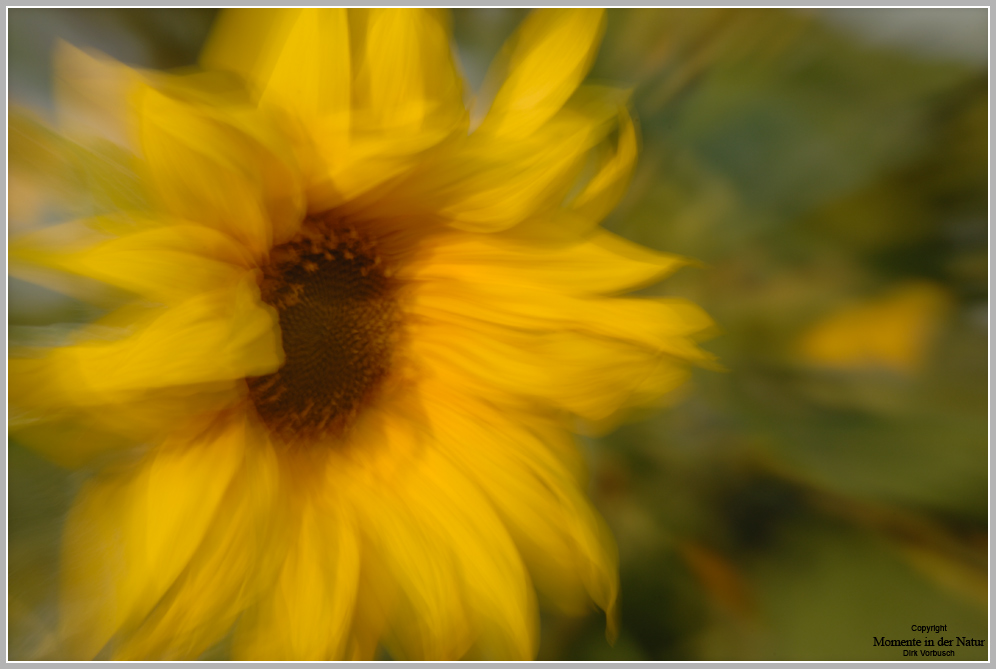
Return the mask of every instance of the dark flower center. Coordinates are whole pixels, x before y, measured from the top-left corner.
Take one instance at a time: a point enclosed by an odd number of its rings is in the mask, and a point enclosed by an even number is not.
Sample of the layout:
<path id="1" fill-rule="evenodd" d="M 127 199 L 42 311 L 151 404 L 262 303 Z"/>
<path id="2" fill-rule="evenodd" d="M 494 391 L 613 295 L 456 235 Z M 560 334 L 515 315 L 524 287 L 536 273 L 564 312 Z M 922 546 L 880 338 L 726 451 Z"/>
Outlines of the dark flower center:
<path id="1" fill-rule="evenodd" d="M 273 374 L 247 379 L 250 396 L 261 419 L 273 433 L 292 443 L 313 442 L 326 437 L 338 437 L 350 426 L 365 403 L 370 401 L 388 373 L 398 320 L 394 284 L 373 243 L 350 229 L 336 228 L 325 220 L 308 219 L 297 239 L 273 248 L 260 285 L 262 300 L 278 311 L 285 364 Z"/>

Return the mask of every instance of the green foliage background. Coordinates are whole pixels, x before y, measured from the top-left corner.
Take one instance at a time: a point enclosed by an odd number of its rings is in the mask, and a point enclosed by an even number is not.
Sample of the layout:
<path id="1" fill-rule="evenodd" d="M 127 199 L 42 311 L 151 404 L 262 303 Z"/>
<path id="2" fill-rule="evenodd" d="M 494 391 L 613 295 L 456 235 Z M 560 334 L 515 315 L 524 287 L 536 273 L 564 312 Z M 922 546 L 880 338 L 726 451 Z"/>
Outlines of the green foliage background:
<path id="1" fill-rule="evenodd" d="M 606 643 L 601 615 L 578 619 L 545 618 L 540 659 L 610 660 L 902 660 L 901 649 L 873 648 L 871 636 L 909 637 L 911 624 L 946 624 L 952 635 L 986 638 L 988 594 L 987 300 L 988 74 L 984 64 L 876 44 L 833 25 L 823 10 L 610 10 L 607 35 L 590 79 L 630 87 L 644 147 L 631 189 L 606 226 L 645 245 L 699 259 L 703 266 L 685 269 L 653 290 L 694 299 L 716 319 L 718 336 L 706 343 L 727 370 L 699 370 L 672 406 L 588 443 L 593 472 L 592 495 L 616 534 L 621 555 L 622 627 L 615 647 Z M 9 88 L 11 99 L 44 111 L 50 103 L 51 48 L 55 37 L 102 50 L 131 64 L 161 68 L 193 64 L 215 10 L 9 10 Z M 83 474 L 61 470 L 12 441 L 8 450 L 9 658 L 43 658 L 52 652 L 58 537 L 62 519 Z M 912 281 L 943 294 L 946 308 L 930 317 L 933 332 L 918 363 L 899 370 L 869 361 L 849 366 L 819 365 L 800 353 L 799 342 L 809 330 L 848 304 L 872 304 Z M 9 168 L 26 170 L 70 194 L 99 181 L 108 197 L 127 197 L 129 189 L 115 174 L 116 157 L 59 150 L 59 140 L 26 115 L 11 112 Z M 524 10 L 456 10 L 452 17 L 464 72 L 475 86 Z M 37 338 L 40 327 L 91 319 L 94 312 L 75 300 L 9 278 L 8 336 Z M 903 9 L 868 16 L 868 21 L 901 23 Z M 955 659 L 986 659 L 988 650 L 958 648 Z"/>

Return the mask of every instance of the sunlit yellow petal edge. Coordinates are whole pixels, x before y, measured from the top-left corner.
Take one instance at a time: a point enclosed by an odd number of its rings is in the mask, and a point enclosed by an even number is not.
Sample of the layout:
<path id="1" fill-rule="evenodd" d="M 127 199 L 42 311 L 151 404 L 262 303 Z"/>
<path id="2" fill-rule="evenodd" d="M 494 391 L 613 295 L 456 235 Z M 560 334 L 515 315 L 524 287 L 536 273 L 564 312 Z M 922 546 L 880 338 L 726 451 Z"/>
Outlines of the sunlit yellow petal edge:
<path id="1" fill-rule="evenodd" d="M 636 246 L 597 227 L 621 195 L 636 158 L 637 136 L 620 94 L 581 83 L 594 58 L 605 20 L 601 10 L 539 10 L 528 17 L 503 53 L 504 80 L 484 121 L 472 130 L 444 12 L 433 10 L 304 10 L 233 10 L 222 15 L 202 56 L 200 72 L 168 75 L 93 65 L 95 56 L 65 48 L 60 57 L 67 76 L 84 71 L 115 79 L 98 89 L 122 91 L 116 139 L 140 157 L 141 177 L 155 205 L 153 212 L 122 212 L 12 239 L 12 260 L 112 286 L 123 295 L 116 310 L 75 333 L 63 347 L 15 351 L 10 372 L 11 397 L 27 439 L 59 463 L 94 469 L 65 523 L 59 636 L 62 658 L 191 659 L 227 638 L 234 659 L 370 659 L 383 647 L 392 657 L 414 659 L 530 659 L 537 651 L 539 604 L 577 615 L 597 605 L 614 627 L 618 594 L 615 548 L 609 531 L 585 497 L 585 466 L 570 434 L 581 426 L 604 429 L 635 405 L 652 405 L 686 379 L 688 366 L 710 359 L 694 342 L 711 324 L 700 309 L 681 300 L 624 297 L 679 268 L 684 260 Z M 261 379 L 290 374 L 282 320 L 297 298 L 276 302 L 265 276 L 303 271 L 286 249 L 334 248 L 328 263 L 354 262 L 371 239 L 368 261 L 386 292 L 376 331 L 390 364 L 348 417 L 299 441 L 263 413 Z M 292 419 L 309 425 L 312 403 Z M 561 226 L 569 235 L 528 234 Z M 330 236 L 310 243 L 321 224 Z"/>

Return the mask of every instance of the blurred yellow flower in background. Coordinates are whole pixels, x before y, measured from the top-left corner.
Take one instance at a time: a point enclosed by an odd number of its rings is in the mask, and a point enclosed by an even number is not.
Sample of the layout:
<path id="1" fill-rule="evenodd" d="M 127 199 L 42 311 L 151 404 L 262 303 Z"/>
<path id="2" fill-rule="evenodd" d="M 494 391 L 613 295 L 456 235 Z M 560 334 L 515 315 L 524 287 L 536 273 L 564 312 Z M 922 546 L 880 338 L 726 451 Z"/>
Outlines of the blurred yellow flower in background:
<path id="1" fill-rule="evenodd" d="M 60 636 L 62 657 L 136 659 L 195 658 L 232 631 L 233 656 L 246 659 L 370 659 L 381 644 L 399 659 L 532 658 L 537 651 L 537 601 L 572 614 L 597 604 L 612 627 L 618 586 L 613 541 L 584 495 L 584 465 L 570 432 L 608 429 L 627 407 L 652 404 L 685 380 L 688 364 L 710 360 L 693 342 L 710 324 L 702 310 L 680 299 L 619 297 L 678 268 L 681 259 L 641 248 L 597 227 L 624 191 L 637 155 L 637 134 L 620 91 L 582 84 L 604 29 L 601 10 L 537 10 L 524 22 L 495 62 L 472 116 L 452 53 L 447 14 L 421 10 L 248 10 L 222 15 L 195 71 L 170 75 L 136 70 L 66 46 L 61 51 L 61 101 L 75 109 L 64 129 L 98 134 L 132 152 L 137 183 L 108 215 L 29 231 L 11 242 L 11 272 L 117 307 L 72 335 L 69 345 L 18 350 L 11 364 L 12 430 L 58 463 L 98 468 L 79 494 L 64 528 Z M 70 275 L 71 280 L 38 273 L 40 267 Z"/>
<path id="2" fill-rule="evenodd" d="M 799 345 L 800 353 L 805 361 L 815 365 L 838 369 L 880 368 L 902 373 L 911 373 L 919 371 L 949 302 L 942 289 L 929 283 L 919 282 L 898 286 L 883 298 L 855 305 L 848 305 L 833 312 L 804 333 Z"/>

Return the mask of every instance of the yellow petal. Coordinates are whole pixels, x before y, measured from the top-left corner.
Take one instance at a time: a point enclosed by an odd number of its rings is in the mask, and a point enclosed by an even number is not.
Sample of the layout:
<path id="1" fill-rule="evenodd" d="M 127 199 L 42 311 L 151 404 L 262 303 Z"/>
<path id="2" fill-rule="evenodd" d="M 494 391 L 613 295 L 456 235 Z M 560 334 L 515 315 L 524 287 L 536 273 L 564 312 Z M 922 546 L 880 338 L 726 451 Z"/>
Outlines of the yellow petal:
<path id="1" fill-rule="evenodd" d="M 441 193 L 439 214 L 452 221 L 451 225 L 458 229 L 473 232 L 492 232 L 509 229 L 525 220 L 557 205 L 567 193 L 578 174 L 585 154 L 591 143 L 587 141 L 587 132 L 566 136 L 555 142 L 539 141 L 527 147 L 516 147 L 510 150 L 483 148 L 479 154 L 467 153 L 468 159 L 465 164 L 449 166 L 438 174 L 459 177 L 449 193 Z"/>
<path id="2" fill-rule="evenodd" d="M 379 10 L 352 10 L 349 19 L 356 76 L 348 136 L 344 132 L 345 126 L 330 115 L 313 124 L 311 135 L 325 168 L 327 181 L 314 184 L 309 204 L 320 209 L 339 206 L 388 181 L 396 179 L 424 162 L 423 154 L 448 138 L 465 135 L 467 116 L 462 99 L 461 83 L 453 62 L 447 16 L 439 10 L 407 9 Z"/>
<path id="3" fill-rule="evenodd" d="M 310 119 L 320 116 L 335 117 L 337 126 L 343 129 L 348 128 L 351 94 L 350 47 L 346 9 L 300 9 L 289 18 L 291 26 L 281 44 L 272 46 L 275 61 L 267 76 L 257 75 L 257 79 L 262 86 L 261 103 L 279 105 Z"/>
<path id="4" fill-rule="evenodd" d="M 594 59 L 604 27 L 604 9 L 546 9 L 532 11 L 506 48 L 509 53 L 508 74 L 478 131 L 505 137 L 520 138 L 528 136 L 556 114 L 573 93 L 587 73 Z"/>
<path id="5" fill-rule="evenodd" d="M 314 148 L 314 156 L 305 148 L 301 154 L 309 190 L 309 206 L 318 210 L 336 207 L 418 165 L 415 156 L 461 130 L 466 119 L 460 82 L 452 58 L 447 17 L 438 10 L 397 9 L 393 10 L 352 10 L 347 18 L 343 10 L 309 10 L 262 13 L 257 10 L 224 12 L 201 60 L 207 66 L 242 73 L 258 93 L 261 105 L 283 108 L 305 124 L 301 142 Z"/>
<path id="6" fill-rule="evenodd" d="M 258 96 L 264 90 L 284 44 L 297 16 L 294 10 L 268 8 L 264 9 L 232 9 L 221 10 L 215 21 L 211 33 L 201 51 L 199 62 L 206 69 L 233 72 L 242 76 Z"/>
<path id="7" fill-rule="evenodd" d="M 393 489 L 350 489 L 350 497 L 357 505 L 358 523 L 402 591 L 410 608 L 399 608 L 392 629 L 398 652 L 405 658 L 420 659 L 460 658 L 473 640 L 490 657 L 531 659 L 535 653 L 537 619 L 530 584 L 515 548 L 487 500 L 452 465 L 429 449 L 401 484 Z M 481 636 L 475 639 L 469 635 L 479 628 Z"/>
<path id="8" fill-rule="evenodd" d="M 422 358 L 426 369 L 471 393 L 485 396 L 498 390 L 510 397 L 525 396 L 541 406 L 565 410 L 587 419 L 589 429 L 605 429 L 624 407 L 652 403 L 686 379 L 689 363 L 707 364 L 712 358 L 695 344 L 712 322 L 698 307 L 682 300 L 593 297 L 549 288 L 540 270 L 519 272 L 509 265 L 499 270 L 483 264 L 463 273 L 452 272 L 440 279 L 430 278 L 433 262 L 429 261 L 405 307 L 413 316 L 412 353 Z"/>
<path id="9" fill-rule="evenodd" d="M 255 258 L 261 258 L 277 240 L 286 241 L 300 222 L 303 205 L 293 171 L 279 156 L 256 143 L 250 136 L 206 113 L 200 113 L 194 106 L 166 96 L 146 86 L 136 98 L 140 142 L 156 189 L 167 209 L 177 217 L 221 230 L 246 246 Z"/>
<path id="10" fill-rule="evenodd" d="M 313 500 L 307 500 L 296 511 L 299 515 L 286 557 L 276 584 L 257 608 L 241 622 L 235 645 L 235 658 L 248 660 L 321 661 L 345 659 L 360 570 L 360 549 L 355 529 L 341 509 L 318 506 Z"/>
<path id="11" fill-rule="evenodd" d="M 598 172 L 586 185 L 584 189 L 572 203 L 571 208 L 584 219 L 593 225 L 601 221 L 608 213 L 612 211 L 625 192 L 637 160 L 638 143 L 635 125 L 627 110 L 620 111 L 619 136 L 615 153 L 602 164 Z"/>
<path id="12" fill-rule="evenodd" d="M 156 448 L 131 472 L 92 481 L 84 487 L 67 521 L 63 547 L 62 636 L 74 656 L 90 660 L 118 630 L 137 626 L 182 572 L 201 543 L 225 493 L 242 461 L 245 441 L 244 427 L 236 422 L 195 437 L 185 435 Z"/>
<path id="13" fill-rule="evenodd" d="M 331 116 L 340 120 L 339 128 L 347 128 L 352 95 L 350 42 L 346 9 L 227 9 L 221 12 L 200 57 L 201 64 L 208 69 L 236 72 L 245 78 L 261 104 L 281 107 L 310 120 L 318 116 Z"/>
<path id="14" fill-rule="evenodd" d="M 417 131 L 426 123 L 439 124 L 441 120 L 464 115 L 460 80 L 454 67 L 450 45 L 449 27 L 446 15 L 438 10 L 414 9 L 372 9 L 366 18 L 366 34 L 365 53 L 358 76 L 357 84 L 363 97 L 358 103 L 369 110 L 371 126 L 388 132 L 404 128 L 411 132 Z"/>
<path id="15" fill-rule="evenodd" d="M 53 65 L 55 72 L 54 90 L 60 128 L 70 136 L 95 136 L 109 139 L 122 146 L 129 146 L 131 139 L 128 133 L 127 111 L 129 107 L 127 101 L 131 91 L 140 81 L 138 72 L 102 54 L 88 53 L 60 40 L 53 51 Z"/>
<path id="16" fill-rule="evenodd" d="M 503 524 L 479 490 L 447 461 L 433 450 L 426 454 L 423 471 L 412 482 L 415 488 L 408 493 L 416 498 L 413 505 L 420 509 L 417 515 L 436 525 L 446 544 L 454 549 L 454 556 L 468 604 L 483 632 L 475 645 L 487 658 L 534 659 L 536 651 L 538 623 L 532 585 L 517 552 Z"/>
<path id="17" fill-rule="evenodd" d="M 523 243 L 490 235 L 454 235 L 436 239 L 419 254 L 418 265 L 410 268 L 410 280 L 417 281 L 431 279 L 456 280 L 526 287 L 542 286 L 571 295 L 602 295 L 637 289 L 658 280 L 688 262 L 680 257 L 656 252 L 632 243 L 605 230 L 597 230 L 582 242 L 565 245 Z"/>
<path id="18" fill-rule="evenodd" d="M 87 239 L 84 243 L 63 243 L 53 248 L 37 235 L 26 235 L 11 242 L 10 254 L 15 260 L 57 269 L 93 279 L 133 292 L 156 301 L 174 302 L 236 282 L 253 262 L 240 244 L 218 231 L 194 225 L 172 225 L 143 228 L 133 234 L 97 241 L 93 235 L 78 235 L 63 225 L 59 228 L 68 233 L 67 237 Z M 50 237 L 46 229 L 44 237 Z"/>
<path id="19" fill-rule="evenodd" d="M 109 236 L 78 220 L 41 227 L 11 239 L 8 266 L 9 275 L 73 297 L 82 301 L 109 309 L 117 307 L 128 297 L 126 293 L 95 280 L 79 276 L 68 275 L 48 261 L 53 250 L 62 248 L 83 249 L 108 241 Z"/>
<path id="20" fill-rule="evenodd" d="M 58 402 L 71 406 L 95 406 L 138 400 L 146 390 L 234 381 L 275 371 L 283 361 L 274 311 L 261 303 L 254 277 L 250 274 L 237 284 L 192 298 L 174 306 L 153 311 L 156 315 L 150 322 L 134 324 L 134 334 L 111 342 L 97 340 L 57 349 L 40 361 L 29 361 L 36 377 L 24 376 L 20 392 L 25 398 L 38 391 L 31 387 L 38 380 L 46 379 L 48 392 L 54 392 Z M 44 405 L 44 399 L 28 403 Z"/>
<path id="21" fill-rule="evenodd" d="M 611 534 L 586 501 L 578 481 L 550 451 L 546 436 L 561 428 L 535 417 L 526 423 L 509 421 L 506 416 L 486 403 L 474 400 L 442 384 L 436 384 L 425 392 L 432 399 L 427 405 L 443 452 L 484 492 L 501 515 L 539 588 L 553 605 L 568 613 L 581 614 L 586 611 L 589 597 L 611 615 L 618 591 L 615 549 Z"/>
<path id="22" fill-rule="evenodd" d="M 106 456 L 119 455 L 142 444 L 156 443 L 189 418 L 223 410 L 244 398 L 244 384 L 232 380 L 200 385 L 152 389 L 130 392 L 110 392 L 95 396 L 71 370 L 65 369 L 58 354 L 35 358 L 13 358 L 9 360 L 10 420 L 10 435 L 61 466 L 74 468 L 86 465 Z"/>
<path id="23" fill-rule="evenodd" d="M 445 539 L 430 533 L 415 510 L 393 495 L 385 496 L 373 489 L 362 493 L 354 493 L 357 519 L 377 561 L 382 563 L 382 569 L 374 572 L 379 580 L 390 580 L 402 595 L 399 601 L 383 600 L 383 585 L 360 593 L 360 599 L 375 598 L 373 605 L 391 610 L 394 622 L 392 638 L 388 639 L 403 659 L 459 659 L 467 650 L 471 642 L 472 624 L 464 607 L 462 587 L 449 547 L 441 543 Z"/>
<path id="24" fill-rule="evenodd" d="M 609 338 L 555 330 L 545 333 L 527 333 L 480 323 L 461 327 L 451 325 L 419 328 L 412 349 L 437 377 L 473 395 L 481 397 L 494 396 L 499 403 L 502 396 L 530 398 L 537 407 L 554 407 L 571 412 L 589 421 L 600 422 L 608 420 L 625 407 L 646 405 L 679 386 L 688 376 L 687 364 L 655 349 Z"/>
<path id="25" fill-rule="evenodd" d="M 194 659 L 226 635 L 246 609 L 259 600 L 266 587 L 272 583 L 287 549 L 288 538 L 283 523 L 284 517 L 277 512 L 280 506 L 277 460 L 272 447 L 249 425 L 246 431 L 244 457 L 226 493 L 219 503 L 212 523 L 184 571 L 138 628 L 122 637 L 115 647 L 114 658 L 128 660 L 151 659 Z"/>
<path id="26" fill-rule="evenodd" d="M 541 285 L 534 285 L 525 290 L 518 286 L 505 286 L 498 280 L 490 282 L 480 275 L 479 281 L 426 281 L 420 285 L 407 308 L 413 313 L 440 323 L 476 326 L 475 321 L 543 334 L 561 332 L 576 332 L 593 336 L 607 337 L 648 347 L 656 351 L 691 360 L 704 361 L 710 357 L 698 349 L 691 337 L 700 335 L 711 326 L 711 319 L 697 306 L 687 301 L 673 298 L 626 298 L 580 297 L 551 290 Z"/>
<path id="27" fill-rule="evenodd" d="M 509 229 L 530 217 L 542 215 L 559 207 L 571 190 L 587 157 L 588 150 L 604 137 L 608 127 L 597 119 L 578 114 L 559 119 L 542 133 L 517 142 L 509 142 L 476 133 L 465 140 L 457 150 L 425 163 L 385 199 L 369 208 L 372 215 L 395 216 L 428 213 L 428 205 L 433 213 L 448 219 L 454 228 L 476 232 L 492 232 Z"/>
<path id="28" fill-rule="evenodd" d="M 613 128 L 623 96 L 603 88 L 587 87 L 537 132 L 517 140 L 476 132 L 466 138 L 456 139 L 437 155 L 429 157 L 387 196 L 369 208 L 371 214 L 379 216 L 408 216 L 429 213 L 446 218 L 452 227 L 473 232 L 492 232 L 510 229 L 525 221 L 543 220 L 561 210 L 589 159 L 588 152 L 608 135 Z"/>

